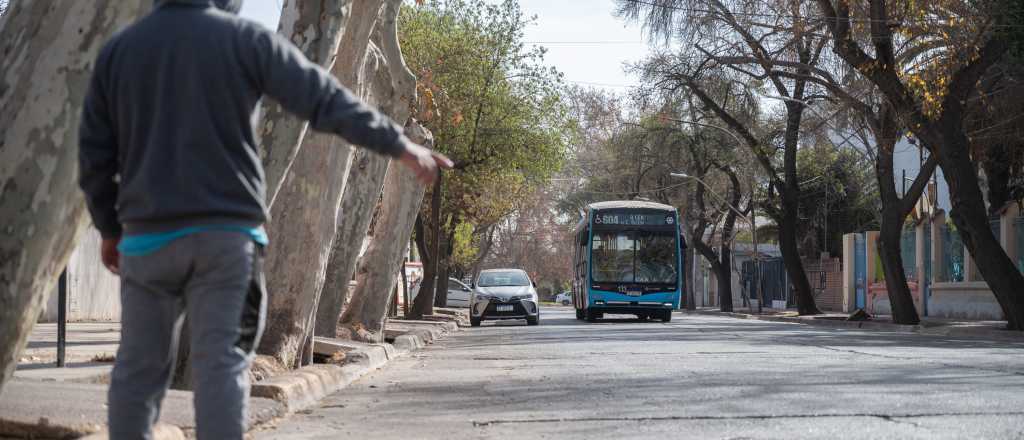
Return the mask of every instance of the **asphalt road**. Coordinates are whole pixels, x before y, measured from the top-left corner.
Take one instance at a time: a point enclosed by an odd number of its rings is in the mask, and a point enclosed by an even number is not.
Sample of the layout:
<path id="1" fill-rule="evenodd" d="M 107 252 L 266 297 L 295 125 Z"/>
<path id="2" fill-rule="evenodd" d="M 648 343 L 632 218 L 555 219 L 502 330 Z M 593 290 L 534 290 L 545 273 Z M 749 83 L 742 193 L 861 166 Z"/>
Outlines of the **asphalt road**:
<path id="1" fill-rule="evenodd" d="M 485 322 L 483 327 L 471 328 L 414 355 L 393 362 L 384 369 L 324 400 L 319 407 L 290 417 L 256 438 L 277 439 L 313 439 L 362 438 L 371 439 L 564 438 L 761 438 L 1024 439 L 1024 344 L 864 331 L 826 329 L 795 324 L 676 314 L 671 324 L 626 319 L 589 324 L 574 319 L 570 308 L 544 308 L 541 326 Z"/>

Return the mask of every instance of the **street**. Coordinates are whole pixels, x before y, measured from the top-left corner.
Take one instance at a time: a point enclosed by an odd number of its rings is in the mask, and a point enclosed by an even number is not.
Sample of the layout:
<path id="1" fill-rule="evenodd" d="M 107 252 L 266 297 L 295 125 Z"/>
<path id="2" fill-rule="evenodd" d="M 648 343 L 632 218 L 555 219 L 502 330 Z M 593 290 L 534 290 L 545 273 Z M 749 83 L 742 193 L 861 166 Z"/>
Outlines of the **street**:
<path id="1" fill-rule="evenodd" d="M 590 323 L 574 320 L 571 307 L 546 307 L 539 327 L 528 327 L 518 321 L 484 323 L 395 362 L 321 402 L 317 407 L 291 416 L 256 434 L 262 439 L 352 438 L 366 435 L 373 439 L 466 438 L 895 438 L 1024 438 L 1024 344 L 818 327 L 677 313 L 671 323 L 627 319 Z"/>

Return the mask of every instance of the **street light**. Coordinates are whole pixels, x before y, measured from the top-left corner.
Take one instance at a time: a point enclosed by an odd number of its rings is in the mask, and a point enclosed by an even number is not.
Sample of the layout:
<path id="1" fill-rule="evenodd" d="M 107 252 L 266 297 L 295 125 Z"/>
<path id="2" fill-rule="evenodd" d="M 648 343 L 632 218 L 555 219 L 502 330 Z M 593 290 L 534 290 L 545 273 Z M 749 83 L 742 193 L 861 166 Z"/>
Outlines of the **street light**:
<path id="1" fill-rule="evenodd" d="M 708 184 L 698 177 L 689 175 L 683 172 L 669 174 L 673 177 L 688 179 L 693 179 L 703 186 L 716 198 L 746 222 L 749 224 L 752 237 L 754 266 L 753 283 L 758 293 L 758 314 L 762 314 L 763 300 L 763 291 L 758 284 L 758 271 L 760 267 L 760 261 L 756 229 L 756 210 L 753 204 L 754 202 L 753 184 L 751 181 L 751 212 L 749 217 L 743 213 L 736 207 L 731 204 L 713 190 Z"/>

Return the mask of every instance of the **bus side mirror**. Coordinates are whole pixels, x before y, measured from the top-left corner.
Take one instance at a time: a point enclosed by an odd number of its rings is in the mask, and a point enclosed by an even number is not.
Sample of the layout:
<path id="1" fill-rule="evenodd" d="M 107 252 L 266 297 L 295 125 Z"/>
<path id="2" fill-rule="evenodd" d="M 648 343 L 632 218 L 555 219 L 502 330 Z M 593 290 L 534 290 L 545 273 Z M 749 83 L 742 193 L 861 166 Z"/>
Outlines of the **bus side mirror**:
<path id="1" fill-rule="evenodd" d="M 684 250 L 688 248 L 684 233 L 679 235 L 681 249 L 685 249 Z"/>
<path id="2" fill-rule="evenodd" d="M 578 245 L 582 247 L 586 246 L 589 236 L 589 229 L 585 229 L 580 232 Z"/>

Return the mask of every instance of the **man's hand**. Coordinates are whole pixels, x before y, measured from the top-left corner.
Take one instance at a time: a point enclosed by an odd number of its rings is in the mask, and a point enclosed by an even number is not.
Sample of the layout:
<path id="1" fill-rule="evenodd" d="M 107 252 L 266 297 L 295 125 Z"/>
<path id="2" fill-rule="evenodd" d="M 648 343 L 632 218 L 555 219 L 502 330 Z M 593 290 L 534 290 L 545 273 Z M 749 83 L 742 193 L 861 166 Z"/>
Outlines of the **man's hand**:
<path id="1" fill-rule="evenodd" d="M 438 175 L 438 169 L 449 169 L 453 167 L 453 162 L 443 154 L 435 152 L 411 141 L 407 141 L 405 150 L 398 159 L 412 171 L 416 174 L 417 179 L 425 185 L 432 184 Z"/>
<path id="2" fill-rule="evenodd" d="M 117 238 L 107 239 L 102 239 L 101 250 L 101 259 L 105 267 L 115 275 L 119 274 L 119 266 L 120 254 L 117 248 L 121 238 Z"/>

